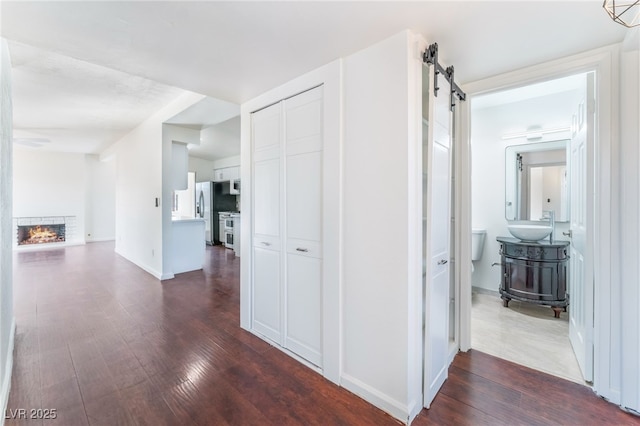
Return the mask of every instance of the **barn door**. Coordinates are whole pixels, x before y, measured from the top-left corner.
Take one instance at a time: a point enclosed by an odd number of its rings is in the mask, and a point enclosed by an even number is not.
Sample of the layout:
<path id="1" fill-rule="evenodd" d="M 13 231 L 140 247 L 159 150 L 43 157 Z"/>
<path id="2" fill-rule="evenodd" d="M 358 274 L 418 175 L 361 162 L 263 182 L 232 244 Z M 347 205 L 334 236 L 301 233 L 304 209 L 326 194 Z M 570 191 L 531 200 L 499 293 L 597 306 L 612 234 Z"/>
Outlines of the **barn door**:
<path id="1" fill-rule="evenodd" d="M 449 338 L 450 276 L 451 172 L 451 153 L 452 113 L 450 109 L 450 85 L 443 77 L 438 80 L 439 92 L 440 96 L 434 96 L 434 82 L 429 76 L 429 67 L 423 67 L 423 85 L 428 84 L 429 90 L 422 96 L 428 96 L 428 116 L 423 118 L 423 201 L 424 251 L 425 325 L 424 406 L 428 408 L 447 377 L 449 364 Z"/>

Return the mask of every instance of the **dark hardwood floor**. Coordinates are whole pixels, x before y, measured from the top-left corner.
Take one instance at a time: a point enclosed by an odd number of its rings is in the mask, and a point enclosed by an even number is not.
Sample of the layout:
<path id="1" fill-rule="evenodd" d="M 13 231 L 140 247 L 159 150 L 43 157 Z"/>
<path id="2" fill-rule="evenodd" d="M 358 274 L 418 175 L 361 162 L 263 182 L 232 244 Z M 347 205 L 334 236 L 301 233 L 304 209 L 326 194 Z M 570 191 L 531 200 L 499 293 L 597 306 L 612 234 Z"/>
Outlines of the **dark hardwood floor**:
<path id="1" fill-rule="evenodd" d="M 269 425 L 291 424 L 310 425 L 396 425 L 398 421 L 331 382 L 239 327 L 239 258 L 221 247 L 208 248 L 205 270 L 187 273 L 162 283 L 114 253 L 112 243 L 94 243 L 83 246 L 35 252 L 23 252 L 14 254 L 14 305 L 17 324 L 11 394 L 5 418 L 6 424 L 115 425 Z M 458 355 L 450 370 L 450 376 L 430 410 L 423 410 L 413 424 L 492 424 L 640 424 L 639 419 L 596 397 L 588 388 L 473 351 Z M 56 420 L 11 419 L 22 416 L 21 408 L 26 416 L 48 413 L 29 411 L 33 409 L 56 409 Z"/>

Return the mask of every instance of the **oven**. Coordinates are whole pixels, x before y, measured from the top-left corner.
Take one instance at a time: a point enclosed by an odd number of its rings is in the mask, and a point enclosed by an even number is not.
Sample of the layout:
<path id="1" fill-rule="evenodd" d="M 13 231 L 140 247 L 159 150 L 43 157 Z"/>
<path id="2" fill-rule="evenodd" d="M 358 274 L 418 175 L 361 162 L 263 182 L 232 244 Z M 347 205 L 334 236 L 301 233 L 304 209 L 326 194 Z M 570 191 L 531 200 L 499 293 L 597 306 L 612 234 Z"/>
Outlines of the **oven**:
<path id="1" fill-rule="evenodd" d="M 234 249 L 234 222 L 233 218 L 230 213 L 225 212 L 220 214 L 220 221 L 222 226 L 221 233 L 223 236 L 222 242 L 226 248 Z"/>
<path id="2" fill-rule="evenodd" d="M 226 248 L 234 249 L 234 237 L 233 230 L 229 230 L 225 229 L 225 239 L 224 244 Z"/>

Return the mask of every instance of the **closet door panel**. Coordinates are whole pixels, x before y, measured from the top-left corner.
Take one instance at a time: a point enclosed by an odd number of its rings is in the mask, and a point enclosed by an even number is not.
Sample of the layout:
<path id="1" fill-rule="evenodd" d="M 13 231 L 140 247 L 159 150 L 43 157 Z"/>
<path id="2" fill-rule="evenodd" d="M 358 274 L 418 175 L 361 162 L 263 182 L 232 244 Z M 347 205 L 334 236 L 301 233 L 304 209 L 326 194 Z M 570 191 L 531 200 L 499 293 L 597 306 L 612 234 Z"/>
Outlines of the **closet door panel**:
<path id="1" fill-rule="evenodd" d="M 305 152 L 317 151 L 322 149 L 322 87 L 318 87 L 285 100 L 285 125 L 286 145 L 287 155 L 293 155 Z"/>
<path id="2" fill-rule="evenodd" d="M 273 237 L 280 237 L 280 163 L 279 159 L 273 159 L 254 163 L 254 235 L 261 235 Z"/>
<path id="3" fill-rule="evenodd" d="M 286 303 L 286 325 L 285 346 L 307 360 L 318 366 L 322 366 L 321 343 L 322 335 L 321 331 L 322 267 L 321 259 L 293 254 L 287 254 L 287 280 Z"/>
<path id="4" fill-rule="evenodd" d="M 287 224 L 287 239 L 309 240 L 319 242 L 321 238 L 322 228 L 322 151 L 309 153 L 287 156 L 286 194 Z"/>
<path id="5" fill-rule="evenodd" d="M 253 329 L 278 343 L 281 343 L 281 318 L 282 306 L 281 302 L 280 269 L 280 252 L 259 247 L 253 247 Z"/>
<path id="6" fill-rule="evenodd" d="M 282 140 L 281 125 L 282 105 L 278 103 L 263 109 L 252 114 L 252 140 L 254 155 L 264 155 L 264 152 L 275 152 L 279 156 L 279 148 Z M 264 159 L 254 157 L 254 161 Z"/>

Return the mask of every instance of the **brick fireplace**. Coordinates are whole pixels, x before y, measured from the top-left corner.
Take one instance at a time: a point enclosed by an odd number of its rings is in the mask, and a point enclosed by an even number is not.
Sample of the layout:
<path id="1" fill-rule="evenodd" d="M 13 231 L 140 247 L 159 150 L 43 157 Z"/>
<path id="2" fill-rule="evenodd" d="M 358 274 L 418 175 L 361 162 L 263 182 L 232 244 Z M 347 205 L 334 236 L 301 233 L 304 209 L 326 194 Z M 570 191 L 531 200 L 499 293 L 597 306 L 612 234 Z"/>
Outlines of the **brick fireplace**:
<path id="1" fill-rule="evenodd" d="M 40 224 L 36 225 L 19 225 L 17 233 L 17 245 L 37 244 L 50 243 L 65 242 L 65 223 L 62 224 L 54 224 L 44 225 Z"/>
<path id="2" fill-rule="evenodd" d="M 20 247 L 57 244 L 73 240 L 75 232 L 75 224 L 76 220 L 75 216 L 61 216 L 57 217 L 47 216 L 45 217 L 22 217 L 14 218 L 14 226 L 15 232 L 14 247 Z"/>

